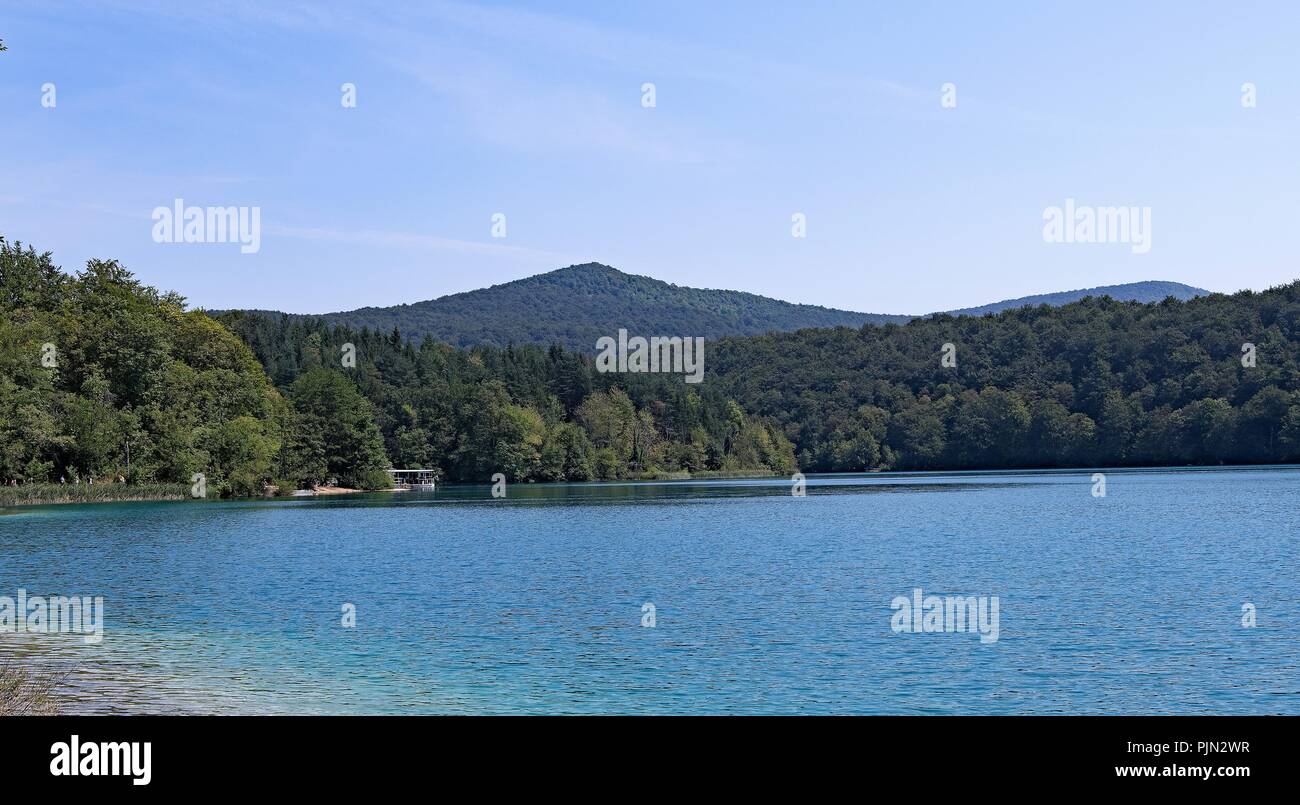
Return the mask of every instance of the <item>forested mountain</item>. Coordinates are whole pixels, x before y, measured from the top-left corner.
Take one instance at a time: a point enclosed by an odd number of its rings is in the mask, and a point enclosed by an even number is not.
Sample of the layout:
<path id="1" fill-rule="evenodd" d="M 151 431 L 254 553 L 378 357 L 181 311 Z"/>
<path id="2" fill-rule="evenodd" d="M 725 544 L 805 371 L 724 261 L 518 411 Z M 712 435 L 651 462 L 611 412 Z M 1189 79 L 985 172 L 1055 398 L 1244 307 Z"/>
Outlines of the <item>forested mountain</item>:
<path id="1" fill-rule="evenodd" d="M 460 350 L 426 339 L 417 347 L 396 335 L 357 332 L 316 322 L 228 313 L 223 317 L 256 351 L 202 311 L 184 311 L 184 299 L 143 286 L 115 261 L 92 261 L 76 276 L 65 275 L 46 254 L 0 240 L 0 483 L 59 483 L 190 484 L 195 473 L 204 473 L 215 495 L 253 495 L 272 484 L 285 491 L 331 479 L 358 488 L 385 488 L 390 457 L 399 465 L 437 467 L 448 480 L 486 482 L 499 471 L 511 481 L 612 479 L 692 472 L 794 472 L 793 448 L 782 436 L 714 392 L 689 388 L 678 378 L 598 374 L 591 359 L 555 347 Z M 342 345 L 355 347 L 356 365 L 343 366 Z M 259 358 L 284 391 L 271 384 Z"/>
<path id="2" fill-rule="evenodd" d="M 795 446 L 801 470 L 840 470 L 1208 464 L 1300 461 L 1300 353 L 1300 281 L 1261 293 L 1246 292 L 1148 304 L 1093 298 L 1060 307 L 1021 308 L 983 317 L 937 316 L 878 327 L 823 329 L 745 338 L 728 338 L 709 345 L 707 381 L 751 414 L 778 420 Z M 944 344 L 952 344 L 956 367 L 943 366 Z"/>
<path id="3" fill-rule="evenodd" d="M 336 360 L 340 344 L 353 339 L 369 364 L 354 372 L 357 385 L 376 408 L 388 451 L 408 464 L 437 463 L 452 477 L 474 477 L 487 469 L 472 460 L 492 453 L 492 444 L 545 443 L 545 427 L 529 438 L 525 426 L 476 444 L 484 425 L 471 411 L 517 405 L 539 414 L 550 429 L 563 422 L 592 423 L 582 409 L 588 393 L 620 387 L 633 401 L 625 407 L 621 467 L 600 477 L 638 472 L 787 466 L 785 440 L 794 443 L 798 467 L 804 471 L 1141 465 L 1300 461 L 1300 367 L 1295 345 L 1300 316 L 1300 283 L 1257 294 L 1248 292 L 1145 304 L 1093 297 L 1061 307 L 1020 308 L 981 317 L 940 314 L 896 325 L 830 328 L 722 339 L 707 343 L 704 383 L 690 388 L 677 376 L 594 373 L 590 358 L 558 348 L 479 348 L 466 353 L 426 340 L 417 349 L 398 334 L 355 333 L 311 320 L 228 314 L 222 319 L 251 343 L 278 383 L 287 384 L 305 367 Z M 752 432 L 744 460 L 727 462 L 738 432 Z M 663 452 L 634 459 L 639 438 L 666 448 Z M 648 413 L 644 437 L 636 436 L 636 417 Z M 951 344 L 955 366 L 943 366 L 944 344 Z M 482 396 L 496 382 L 505 388 L 502 397 Z M 718 424 L 734 416 L 730 432 Z M 554 477 L 534 470 L 524 477 Z M 686 438 L 702 422 L 705 432 Z M 602 430 L 588 426 L 589 441 Z"/>
<path id="4" fill-rule="evenodd" d="M 441 468 L 445 479 L 485 482 L 497 471 L 512 481 L 617 479 L 677 472 L 794 472 L 794 455 L 788 441 L 717 394 L 689 388 L 678 378 L 597 375 L 590 360 L 558 348 L 458 350 L 426 338 L 418 348 L 400 338 L 307 321 L 227 313 L 225 319 L 258 353 L 202 312 L 185 310 L 183 299 L 145 287 L 114 261 L 93 260 L 74 278 L 60 272 L 49 256 L 0 239 L 0 481 L 36 484 L 125 481 L 127 485 L 191 483 L 193 473 L 203 473 L 217 495 L 260 494 L 269 483 L 286 490 L 331 479 L 359 488 L 386 487 L 391 455 L 397 464 Z M 356 364 L 344 367 L 340 353 L 345 342 L 355 346 Z M 274 389 L 258 358 L 282 386 Z"/>
<path id="5" fill-rule="evenodd" d="M 389 465 L 437 467 L 445 480 L 486 482 L 498 471 L 512 481 L 658 477 L 675 474 L 913 469 L 1300 462 L 1300 282 L 1266 291 L 1143 304 L 1096 297 L 1058 307 L 1020 308 L 980 317 L 939 314 L 906 322 L 727 337 L 706 343 L 703 384 L 686 384 L 681 374 L 600 373 L 592 357 L 557 345 L 457 348 L 434 340 L 327 324 L 323 319 L 229 312 L 215 319 L 185 308 L 184 299 L 143 286 L 115 261 L 91 261 L 76 275 L 63 274 L 46 254 L 0 240 L 0 482 L 30 484 L 123 479 L 130 485 L 190 483 L 193 473 L 204 473 L 219 495 L 256 495 L 273 483 L 283 491 L 332 478 L 349 487 L 382 488 Z"/>
<path id="6" fill-rule="evenodd" d="M 785 302 L 743 292 L 686 288 L 643 276 L 629 275 L 605 265 L 592 263 L 569 267 L 491 287 L 394 307 L 371 307 L 319 316 L 328 323 L 388 332 L 396 328 L 417 341 L 425 336 L 459 347 L 535 344 L 545 347 L 557 343 L 570 350 L 591 353 L 598 338 L 615 334 L 619 327 L 647 335 L 717 337 L 830 326 L 905 321 L 910 317 L 859 313 Z"/>
<path id="7" fill-rule="evenodd" d="M 1041 305 L 1059 306 L 1078 301 L 1086 297 L 1097 297 L 1108 296 L 1118 301 L 1159 302 L 1168 297 L 1185 300 L 1200 296 L 1209 295 L 1209 291 L 1181 283 L 1164 281 L 1146 281 L 1035 295 L 1002 301 L 976 307 L 947 311 L 951 315 L 981 315 L 1028 306 L 1034 307 Z"/>
<path id="8" fill-rule="evenodd" d="M 629 275 L 605 265 L 593 263 L 573 266 L 500 285 L 411 304 L 324 314 L 318 317 L 327 323 L 387 332 L 396 329 L 417 341 L 426 336 L 459 347 L 535 344 L 545 347 L 558 343 L 569 350 L 592 354 L 598 338 L 614 335 L 619 327 L 640 335 L 720 337 L 728 335 L 757 335 L 802 329 L 907 322 L 914 316 L 855 312 L 786 302 L 739 291 L 698 289 L 674 285 L 643 276 Z M 1184 299 L 1209 292 L 1172 282 L 1141 282 L 1008 300 L 953 313 L 982 313 L 1042 303 L 1060 305 L 1089 296 L 1109 295 L 1117 300 L 1160 301 L 1167 296 Z M 247 311 L 260 314 L 281 315 L 270 311 Z"/>

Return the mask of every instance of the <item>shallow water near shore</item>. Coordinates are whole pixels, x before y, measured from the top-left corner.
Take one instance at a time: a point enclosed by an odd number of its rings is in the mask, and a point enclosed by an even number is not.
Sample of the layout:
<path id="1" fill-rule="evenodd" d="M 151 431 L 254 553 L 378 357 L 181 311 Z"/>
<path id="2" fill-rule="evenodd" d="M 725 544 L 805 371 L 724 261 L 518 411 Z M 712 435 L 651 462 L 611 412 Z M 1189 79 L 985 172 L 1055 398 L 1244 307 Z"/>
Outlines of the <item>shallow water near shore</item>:
<path id="1" fill-rule="evenodd" d="M 933 473 L 809 476 L 806 497 L 794 497 L 787 479 L 766 479 L 509 486 L 506 499 L 492 499 L 487 485 L 312 499 L 95 504 L 10 509 L 0 520 L 0 594 L 104 596 L 106 636 L 97 646 L 71 635 L 0 634 L 0 655 L 27 665 L 66 670 L 65 712 L 95 713 L 1300 713 L 1299 468 L 1107 471 L 1106 497 L 1094 497 L 1091 472 Z M 935 595 L 999 597 L 998 640 L 986 643 L 973 633 L 895 633 L 891 601 L 918 588 Z M 1244 604 L 1254 605 L 1256 627 L 1242 626 Z M 341 625 L 347 604 L 355 605 L 355 628 Z M 652 603 L 655 626 L 641 625 Z"/>

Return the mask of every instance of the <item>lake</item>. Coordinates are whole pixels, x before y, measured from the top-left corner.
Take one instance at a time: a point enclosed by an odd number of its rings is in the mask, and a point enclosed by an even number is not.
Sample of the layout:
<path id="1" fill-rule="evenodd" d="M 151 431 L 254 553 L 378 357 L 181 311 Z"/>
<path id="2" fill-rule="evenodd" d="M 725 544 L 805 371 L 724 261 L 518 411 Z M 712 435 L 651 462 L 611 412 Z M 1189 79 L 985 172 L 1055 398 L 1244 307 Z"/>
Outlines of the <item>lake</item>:
<path id="1" fill-rule="evenodd" d="M 108 504 L 10 509 L 0 514 L 0 594 L 104 596 L 104 641 L 94 646 L 71 634 L 0 634 L 0 652 L 25 664 L 66 672 L 67 713 L 856 713 L 865 714 L 1300 713 L 1300 550 L 1297 543 L 1299 468 L 1287 467 L 1106 472 L 1105 497 L 1095 496 L 1091 471 L 809 476 L 804 498 L 785 479 L 509 486 L 506 499 L 493 499 L 488 486 L 294 500 Z M 997 597 L 997 639 L 971 631 L 899 631 L 897 600 L 932 595 Z M 344 626 L 346 604 L 355 608 L 355 626 Z"/>

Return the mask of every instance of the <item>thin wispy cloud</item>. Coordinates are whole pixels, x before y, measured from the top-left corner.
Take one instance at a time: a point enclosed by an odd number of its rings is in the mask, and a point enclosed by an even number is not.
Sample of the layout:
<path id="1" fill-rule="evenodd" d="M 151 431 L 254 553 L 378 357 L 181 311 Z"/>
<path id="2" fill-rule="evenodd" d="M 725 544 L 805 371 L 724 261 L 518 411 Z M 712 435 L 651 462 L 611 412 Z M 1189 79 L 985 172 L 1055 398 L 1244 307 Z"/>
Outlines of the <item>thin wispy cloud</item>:
<path id="1" fill-rule="evenodd" d="M 318 227 L 292 227 L 271 225 L 263 228 L 267 235 L 314 241 L 321 241 L 361 246 L 503 257 L 543 264 L 562 264 L 576 262 L 570 256 L 555 252 L 503 244 L 462 240 L 417 233 L 376 230 L 353 230 Z"/>

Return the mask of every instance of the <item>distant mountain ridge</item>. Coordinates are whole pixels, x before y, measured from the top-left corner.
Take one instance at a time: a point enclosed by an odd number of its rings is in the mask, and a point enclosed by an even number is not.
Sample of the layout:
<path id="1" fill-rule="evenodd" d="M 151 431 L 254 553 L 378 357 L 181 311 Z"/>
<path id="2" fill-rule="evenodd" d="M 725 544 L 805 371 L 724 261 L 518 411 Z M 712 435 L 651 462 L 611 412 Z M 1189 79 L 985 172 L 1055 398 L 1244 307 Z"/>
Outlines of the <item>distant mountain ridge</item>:
<path id="1" fill-rule="evenodd" d="M 918 317 L 913 315 L 864 313 L 782 301 L 741 291 L 691 288 L 622 272 L 601 263 L 575 265 L 490 287 L 419 302 L 386 307 L 374 307 L 310 316 L 333 324 L 385 332 L 397 329 L 405 336 L 421 340 L 426 335 L 458 347 L 559 343 L 570 350 L 592 353 L 596 340 L 623 328 L 634 334 L 718 337 L 757 335 L 778 331 L 905 322 Z M 1006 300 L 950 313 L 975 315 L 1033 304 L 1061 305 L 1089 296 L 1108 295 L 1120 301 L 1157 301 L 1169 296 L 1187 299 L 1210 292 L 1175 282 L 1140 282 Z M 250 314 L 302 317 L 308 315 L 249 310 Z"/>
<path id="2" fill-rule="evenodd" d="M 1143 303 L 1158 302 L 1171 296 L 1181 300 L 1207 295 L 1210 291 L 1181 283 L 1169 281 L 1144 281 L 1138 282 L 1034 295 L 987 304 L 982 306 L 945 311 L 951 315 L 983 315 L 1009 309 L 1046 304 L 1050 306 L 1062 306 L 1090 296 L 1095 297 L 1108 296 L 1119 301 L 1134 301 Z"/>

